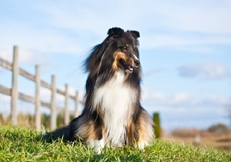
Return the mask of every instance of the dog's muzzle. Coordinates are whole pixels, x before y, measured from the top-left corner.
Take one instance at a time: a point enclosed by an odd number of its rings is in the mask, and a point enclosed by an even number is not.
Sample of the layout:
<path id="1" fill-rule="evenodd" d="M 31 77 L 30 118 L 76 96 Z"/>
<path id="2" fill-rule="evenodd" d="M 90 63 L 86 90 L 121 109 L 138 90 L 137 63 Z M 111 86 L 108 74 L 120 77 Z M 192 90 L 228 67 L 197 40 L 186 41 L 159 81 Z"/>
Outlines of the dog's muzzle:
<path id="1" fill-rule="evenodd" d="M 129 63 L 127 63 L 122 59 L 121 58 L 120 62 L 123 66 L 124 67 L 126 72 L 128 73 L 132 73 L 134 70 L 134 68 L 136 68 L 140 65 L 140 61 L 139 60 L 136 56 L 136 55 L 133 54 L 133 61 Z"/>
<path id="2" fill-rule="evenodd" d="M 139 60 L 136 56 L 137 55 L 133 54 L 135 67 L 138 67 L 140 65 L 140 61 Z"/>

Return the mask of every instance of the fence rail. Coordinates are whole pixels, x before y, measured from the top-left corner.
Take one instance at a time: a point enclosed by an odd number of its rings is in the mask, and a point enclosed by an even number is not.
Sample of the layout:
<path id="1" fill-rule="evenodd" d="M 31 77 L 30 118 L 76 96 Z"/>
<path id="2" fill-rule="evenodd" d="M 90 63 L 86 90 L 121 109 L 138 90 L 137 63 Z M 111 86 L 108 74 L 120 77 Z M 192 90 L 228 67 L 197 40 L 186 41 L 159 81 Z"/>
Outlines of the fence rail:
<path id="1" fill-rule="evenodd" d="M 77 90 L 75 95 L 70 95 L 69 92 L 69 87 L 66 83 L 65 87 L 65 91 L 61 90 L 56 87 L 56 76 L 52 74 L 52 83 L 50 84 L 40 79 L 40 67 L 38 64 L 36 67 L 36 73 L 35 75 L 31 74 L 18 66 L 19 48 L 18 46 L 14 46 L 13 49 L 13 63 L 8 62 L 10 61 L 5 60 L 0 57 L 0 66 L 11 71 L 12 71 L 12 88 L 8 88 L 3 86 L 0 84 L 0 93 L 7 95 L 11 97 L 11 109 L 10 113 L 11 123 L 13 125 L 17 125 L 17 107 L 18 99 L 31 103 L 35 105 L 35 127 L 37 131 L 40 131 L 41 127 L 41 116 L 40 107 L 42 106 L 50 109 L 51 111 L 50 125 L 50 129 L 53 130 L 56 128 L 56 123 L 57 111 L 59 110 L 63 110 L 64 112 L 64 124 L 68 124 L 70 119 L 69 100 L 70 99 L 74 100 L 75 104 L 75 108 L 73 113 L 75 117 L 78 115 L 78 103 L 82 103 L 83 102 L 78 99 L 78 92 Z M 19 92 L 18 91 L 18 76 L 20 75 L 30 80 L 36 84 L 35 97 Z M 43 87 L 50 90 L 51 92 L 51 102 L 49 103 L 45 102 L 40 99 L 40 88 Z M 57 93 L 65 97 L 65 107 L 60 107 L 56 105 L 56 95 Z"/>

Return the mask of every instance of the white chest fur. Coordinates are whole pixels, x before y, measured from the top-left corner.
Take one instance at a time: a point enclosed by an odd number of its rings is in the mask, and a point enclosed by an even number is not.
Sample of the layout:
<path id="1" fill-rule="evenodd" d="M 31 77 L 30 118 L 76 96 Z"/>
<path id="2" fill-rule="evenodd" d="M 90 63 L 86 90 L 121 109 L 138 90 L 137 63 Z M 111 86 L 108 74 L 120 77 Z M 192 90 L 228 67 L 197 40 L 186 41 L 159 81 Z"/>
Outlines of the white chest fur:
<path id="1" fill-rule="evenodd" d="M 114 146 L 120 146 L 124 145 L 126 129 L 125 128 L 131 116 L 131 112 L 135 102 L 136 96 L 136 92 L 129 86 L 124 84 L 125 79 L 125 75 L 124 71 L 120 70 L 113 76 L 112 80 L 111 78 L 107 83 L 100 87 L 96 87 L 95 90 L 94 99 L 94 103 L 93 103 L 95 108 L 100 108 L 104 113 L 104 119 L 105 133 L 104 140 L 105 144 L 111 145 Z"/>

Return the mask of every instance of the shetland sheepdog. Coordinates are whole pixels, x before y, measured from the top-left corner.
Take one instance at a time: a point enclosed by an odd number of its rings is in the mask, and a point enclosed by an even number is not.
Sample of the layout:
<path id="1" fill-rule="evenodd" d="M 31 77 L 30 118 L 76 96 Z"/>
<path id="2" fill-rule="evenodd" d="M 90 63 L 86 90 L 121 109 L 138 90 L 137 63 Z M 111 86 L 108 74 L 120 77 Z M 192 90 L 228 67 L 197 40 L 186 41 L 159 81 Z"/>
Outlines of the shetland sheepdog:
<path id="1" fill-rule="evenodd" d="M 86 89 L 85 104 L 81 115 L 71 121 L 69 125 L 65 127 L 44 135 L 45 139 L 50 139 L 54 140 L 60 137 L 67 141 L 74 141 L 79 140 L 90 145 L 96 152 L 100 152 L 104 146 L 119 147 L 126 145 L 138 147 L 142 149 L 151 142 L 154 136 L 153 129 L 153 122 L 150 116 L 142 107 L 140 103 L 141 91 L 141 69 L 138 46 L 139 44 L 138 39 L 140 35 L 138 31 L 131 30 L 125 31 L 120 28 L 115 27 L 108 30 L 108 35 L 102 43 L 95 46 L 83 65 L 88 75 L 85 88 Z"/>

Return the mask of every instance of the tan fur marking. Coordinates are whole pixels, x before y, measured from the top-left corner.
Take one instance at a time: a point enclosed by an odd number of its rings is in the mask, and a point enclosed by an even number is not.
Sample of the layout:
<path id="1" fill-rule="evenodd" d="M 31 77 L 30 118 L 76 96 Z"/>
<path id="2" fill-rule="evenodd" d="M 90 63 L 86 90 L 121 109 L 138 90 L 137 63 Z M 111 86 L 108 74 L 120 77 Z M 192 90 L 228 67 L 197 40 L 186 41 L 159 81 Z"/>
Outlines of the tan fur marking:
<path id="1" fill-rule="evenodd" d="M 127 145 L 132 146 L 135 141 L 133 140 L 135 140 L 134 137 L 134 129 L 135 127 L 131 119 L 130 119 L 127 130 Z"/>
<path id="2" fill-rule="evenodd" d="M 127 63 L 130 65 L 133 65 L 134 67 L 134 62 L 133 57 L 132 59 L 131 57 L 127 59 Z"/>
<path id="3" fill-rule="evenodd" d="M 138 125 L 138 129 L 139 137 L 138 143 L 146 142 L 150 142 L 154 137 L 153 130 L 153 122 L 151 118 L 149 116 L 144 110 L 143 112 L 141 112 L 139 119 Z"/>
<path id="4" fill-rule="evenodd" d="M 79 127 L 79 129 L 77 133 L 78 136 L 86 140 L 90 140 L 88 139 L 94 140 L 98 140 L 98 139 L 94 125 L 95 124 L 93 120 L 89 120 L 89 121 L 82 123 L 81 127 Z M 104 113 L 103 115 L 102 109 L 98 108 L 97 110 L 101 117 L 103 117 Z M 102 136 L 106 135 L 105 134 L 105 129 L 103 125 L 102 127 Z"/>
<path id="5" fill-rule="evenodd" d="M 91 139 L 95 140 L 97 139 L 94 129 L 94 122 L 92 121 L 87 121 L 89 122 L 84 124 L 80 127 L 79 128 L 77 135 L 86 140 L 87 139 Z"/>
<path id="6" fill-rule="evenodd" d="M 126 61 L 126 57 L 125 53 L 118 51 L 117 50 L 114 54 L 114 61 L 112 65 L 112 67 L 114 70 L 118 70 L 119 67 L 122 68 L 124 67 L 121 65 L 120 66 L 119 60 L 122 59 L 125 61 Z"/>

